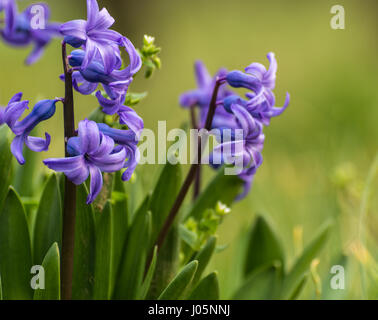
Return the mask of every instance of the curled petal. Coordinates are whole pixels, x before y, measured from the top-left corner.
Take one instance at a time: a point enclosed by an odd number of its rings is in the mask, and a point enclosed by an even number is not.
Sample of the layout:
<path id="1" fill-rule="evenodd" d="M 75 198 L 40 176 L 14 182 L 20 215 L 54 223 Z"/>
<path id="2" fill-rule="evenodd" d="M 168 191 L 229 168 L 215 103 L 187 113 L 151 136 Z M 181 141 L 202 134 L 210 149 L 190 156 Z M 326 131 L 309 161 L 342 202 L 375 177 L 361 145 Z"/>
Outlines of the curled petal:
<path id="1" fill-rule="evenodd" d="M 290 94 L 288 93 L 286 93 L 286 96 L 284 104 L 282 107 L 272 107 L 271 114 L 272 118 L 273 117 L 277 116 L 283 113 L 289 105 L 290 101 Z"/>
<path id="2" fill-rule="evenodd" d="M 274 89 L 275 85 L 277 68 L 277 62 L 275 56 L 273 52 L 269 52 L 271 53 L 268 53 L 267 57 L 270 63 L 270 65 L 268 71 L 265 73 L 263 82 L 266 87 L 270 89 Z"/>
<path id="3" fill-rule="evenodd" d="M 45 135 L 46 139 L 41 138 L 37 137 L 29 136 L 26 137 L 25 142 L 26 146 L 31 150 L 35 152 L 38 152 L 47 151 L 50 144 L 51 138 L 49 134 L 47 133 L 45 133 Z"/>
<path id="4" fill-rule="evenodd" d="M 26 101 L 14 102 L 9 104 L 4 113 L 4 122 L 13 130 L 16 123 L 23 113 L 28 107 L 29 101 L 25 100 Z"/>
<path id="5" fill-rule="evenodd" d="M 103 182 L 101 171 L 99 168 L 93 165 L 89 165 L 90 181 L 90 192 L 87 198 L 87 204 L 91 204 L 100 192 L 102 188 Z"/>
<path id="6" fill-rule="evenodd" d="M 14 138 L 11 144 L 11 151 L 12 153 L 19 163 L 19 164 L 23 165 L 25 162 L 25 160 L 23 156 L 23 151 L 24 139 L 25 139 L 24 135 L 19 135 Z"/>
<path id="7" fill-rule="evenodd" d="M 136 135 L 139 140 L 139 138 L 141 133 L 144 127 L 144 123 L 142 118 L 131 108 L 126 106 L 121 106 L 118 112 L 120 119 L 120 123 L 123 124 L 127 125 L 129 129 L 133 131 Z"/>
<path id="8" fill-rule="evenodd" d="M 140 159 L 140 153 L 138 147 L 135 145 L 128 145 L 130 146 L 125 146 L 125 149 L 127 153 L 126 156 L 127 160 L 124 165 L 125 170 L 122 175 L 122 180 L 125 181 L 131 180 L 130 179 Z"/>
<path id="9" fill-rule="evenodd" d="M 85 80 L 81 75 L 79 72 L 74 72 L 73 79 L 73 86 L 75 89 L 75 90 L 84 95 L 88 95 L 91 94 L 97 89 L 98 85 L 97 83 L 93 83 Z M 83 84 L 79 85 L 80 81 Z"/>

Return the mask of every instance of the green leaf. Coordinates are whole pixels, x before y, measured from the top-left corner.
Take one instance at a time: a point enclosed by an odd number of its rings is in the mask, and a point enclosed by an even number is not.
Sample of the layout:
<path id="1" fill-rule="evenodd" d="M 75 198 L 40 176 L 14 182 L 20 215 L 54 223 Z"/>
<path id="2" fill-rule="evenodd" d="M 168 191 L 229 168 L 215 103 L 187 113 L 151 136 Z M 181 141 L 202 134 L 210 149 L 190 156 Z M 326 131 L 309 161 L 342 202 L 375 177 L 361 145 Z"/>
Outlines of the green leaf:
<path id="1" fill-rule="evenodd" d="M 62 211 L 60 189 L 57 177 L 54 173 L 48 179 L 43 192 L 36 215 L 35 225 L 34 229 L 33 250 L 34 254 L 33 259 L 35 265 L 40 265 L 42 262 L 47 252 L 55 242 L 56 242 L 61 249 L 62 226 Z"/>
<path id="2" fill-rule="evenodd" d="M 250 232 L 248 248 L 247 248 L 245 265 L 244 270 L 245 277 L 247 276 L 257 269 L 264 265 L 272 264 L 275 261 L 279 261 L 284 269 L 284 265 L 285 261 L 284 252 L 281 245 L 282 242 L 279 240 L 275 232 L 263 216 L 258 216 Z"/>
<path id="3" fill-rule="evenodd" d="M 281 282 L 282 276 L 282 268 L 279 262 L 277 262 L 273 265 L 269 264 L 261 267 L 252 272 L 235 294 L 232 299 L 241 300 L 259 300 L 274 299 L 278 299 L 277 292 Z"/>
<path id="4" fill-rule="evenodd" d="M 113 210 L 112 219 L 112 227 L 111 231 L 112 237 L 112 269 L 111 292 L 114 288 L 114 283 L 117 281 L 116 276 L 121 263 L 123 246 L 126 240 L 130 221 L 128 206 L 128 200 L 123 181 L 121 179 L 121 173 L 117 172 L 115 176 L 114 183 L 114 188 L 113 193 L 117 192 L 121 195 L 116 199 L 112 198 L 112 206 Z"/>
<path id="5" fill-rule="evenodd" d="M 163 225 L 175 200 L 177 194 L 181 185 L 181 169 L 180 165 L 174 165 L 167 163 L 164 168 L 161 174 L 153 192 L 151 198 L 149 209 L 152 213 L 152 224 L 154 227 L 152 232 L 151 239 L 150 248 L 152 248 Z"/>
<path id="6" fill-rule="evenodd" d="M 10 132 L 7 126 L 3 125 L 0 125 L 0 176 L 2 181 L 0 184 L 0 209 L 2 208 L 3 202 L 7 194 L 9 186 L 11 181 L 12 175 L 12 154 L 10 150 Z"/>
<path id="7" fill-rule="evenodd" d="M 44 267 L 45 283 L 45 289 L 36 289 L 34 292 L 34 300 L 60 300 L 60 259 L 59 248 L 57 243 L 53 243 L 51 247 L 44 258 L 42 264 L 43 269 Z"/>
<path id="8" fill-rule="evenodd" d="M 156 269 L 157 255 L 157 246 L 155 246 L 152 259 L 148 270 L 140 290 L 140 293 L 138 299 L 142 300 L 146 298 L 147 294 L 149 289 Z"/>
<path id="9" fill-rule="evenodd" d="M 39 160 L 40 154 L 33 151 L 28 148 L 24 148 L 23 153 L 24 151 L 25 164 L 23 165 L 16 164 L 12 186 L 13 184 L 15 189 L 22 197 L 28 197 L 39 196 L 39 188 L 37 187 L 40 182 L 40 168 L 37 167 L 37 164 L 42 164 Z M 38 137 L 38 133 L 32 134 Z"/>
<path id="10" fill-rule="evenodd" d="M 162 291 L 169 283 L 174 277 L 177 271 L 179 264 L 180 245 L 178 227 L 177 219 L 171 227 L 165 240 L 163 245 L 159 251 L 159 255 L 157 261 L 156 271 L 153 278 L 147 298 L 148 300 L 156 299 Z"/>
<path id="11" fill-rule="evenodd" d="M 198 261 L 194 260 L 185 266 L 178 274 L 169 284 L 161 294 L 157 300 L 177 300 L 181 298 L 184 293 L 191 283 L 197 269 L 198 265 Z"/>
<path id="12" fill-rule="evenodd" d="M 194 260 L 198 260 L 198 266 L 197 271 L 193 279 L 192 284 L 196 285 L 198 281 L 199 281 L 213 254 L 216 247 L 217 237 L 215 236 L 211 236 L 202 249 L 198 252 L 194 258 Z"/>
<path id="13" fill-rule="evenodd" d="M 295 290 L 298 286 L 302 280 L 306 272 L 308 272 L 312 260 L 316 258 L 325 244 L 329 234 L 331 227 L 331 223 L 326 223 L 319 231 L 317 234 L 304 250 L 301 256 L 297 259 L 295 263 L 287 275 L 284 280 L 282 292 L 282 299 L 289 299 L 293 294 Z"/>
<path id="14" fill-rule="evenodd" d="M 94 291 L 93 298 L 96 299 L 103 300 L 110 299 L 111 279 L 115 278 L 112 273 L 112 268 L 111 264 L 112 258 L 112 234 L 111 230 L 113 217 L 112 208 L 110 202 L 107 202 L 103 210 L 97 219 L 96 228 L 96 238 L 95 245 L 96 243 L 95 261 L 94 284 Z"/>
<path id="15" fill-rule="evenodd" d="M 74 259 L 73 280 L 72 299 L 91 299 L 93 295 L 94 274 L 95 254 L 95 227 L 93 207 L 86 204 L 88 193 L 86 186 L 83 184 L 77 187 L 77 196 L 76 217 L 75 236 Z"/>
<path id="16" fill-rule="evenodd" d="M 197 286 L 190 295 L 188 299 L 189 300 L 219 300 L 219 283 L 218 279 L 217 272 L 212 272 L 201 280 L 198 284 Z"/>
<path id="17" fill-rule="evenodd" d="M 196 200 L 187 217 L 192 217 L 198 220 L 201 218 L 203 213 L 208 209 L 214 209 L 218 201 L 219 201 L 226 205 L 226 206 L 230 207 L 236 197 L 240 192 L 243 185 L 242 180 L 238 177 L 234 175 L 225 175 L 223 169 L 221 169 L 214 178 Z"/>
<path id="18" fill-rule="evenodd" d="M 293 293 L 289 299 L 290 300 L 297 300 L 300 295 L 304 287 L 307 282 L 309 276 L 308 273 L 306 273 L 299 282 L 297 286 L 293 292 Z"/>
<path id="19" fill-rule="evenodd" d="M 11 186 L 5 200 L 3 209 L 0 215 L 0 272 L 2 279 L 3 298 L 7 300 L 12 299 L 32 299 L 33 293 L 30 284 L 31 275 L 30 270 L 32 266 L 32 259 L 30 237 L 26 219 L 25 212 L 19 197 Z"/>
<path id="20" fill-rule="evenodd" d="M 114 293 L 114 299 L 136 299 L 138 295 L 139 289 L 142 284 L 146 260 L 148 252 L 148 247 L 151 224 L 151 212 L 139 212 L 136 216 L 130 228 L 126 242 L 122 261 L 118 275 Z"/>

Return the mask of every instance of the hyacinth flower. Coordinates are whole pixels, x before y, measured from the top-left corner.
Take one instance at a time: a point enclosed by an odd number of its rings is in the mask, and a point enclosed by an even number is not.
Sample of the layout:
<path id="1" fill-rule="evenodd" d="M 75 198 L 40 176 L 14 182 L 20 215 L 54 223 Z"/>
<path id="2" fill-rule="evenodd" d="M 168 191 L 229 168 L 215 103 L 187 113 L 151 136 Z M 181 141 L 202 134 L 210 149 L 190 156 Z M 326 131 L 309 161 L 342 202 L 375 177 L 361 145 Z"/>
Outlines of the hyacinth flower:
<path id="1" fill-rule="evenodd" d="M 203 127 L 205 123 L 206 117 L 214 88 L 217 79 L 225 77 L 228 72 L 224 69 L 220 69 L 213 78 L 210 74 L 202 61 L 196 61 L 194 66 L 196 82 L 197 82 L 197 89 L 191 90 L 182 94 L 180 97 L 180 105 L 185 108 L 199 107 L 200 111 L 200 122 L 199 126 Z M 227 126 L 234 122 L 231 116 L 219 108 L 218 107 L 212 124 L 221 124 Z M 233 93 L 231 91 L 223 86 L 219 90 L 218 95 L 218 99 L 223 99 Z"/>
<path id="2" fill-rule="evenodd" d="M 126 160 L 123 167 L 125 170 L 122 175 L 122 181 L 128 181 L 131 177 L 139 161 L 140 155 L 137 146 L 140 137 L 131 130 L 124 130 L 112 128 L 107 125 L 103 123 L 98 123 L 99 131 L 108 136 L 114 140 L 114 142 L 121 146 L 125 149 L 126 155 Z"/>
<path id="3" fill-rule="evenodd" d="M 50 135 L 45 132 L 45 139 L 37 137 L 30 136 L 31 131 L 41 122 L 50 119 L 55 113 L 55 105 L 58 100 L 43 100 L 37 103 L 32 110 L 23 120 L 19 120 L 23 113 L 28 107 L 29 101 L 21 101 L 22 93 L 15 94 L 9 102 L 7 107 L 0 110 L 0 125 L 6 123 L 16 136 L 13 140 L 11 146 L 11 150 L 18 162 L 22 165 L 26 162 L 23 156 L 23 147 L 24 143 L 30 150 L 37 152 L 47 151 L 50 143 Z"/>
<path id="4" fill-rule="evenodd" d="M 259 121 L 254 119 L 250 113 L 242 106 L 237 104 L 233 104 L 230 109 L 230 110 L 236 118 L 239 128 L 243 130 L 243 137 L 234 137 L 229 141 L 224 142 L 215 147 L 212 153 L 212 163 L 216 158 L 221 159 L 220 163 L 224 163 L 228 164 L 235 163 L 235 158 L 239 156 L 242 160 L 242 166 L 241 171 L 238 175 L 244 182 L 244 191 L 236 198 L 239 200 L 245 197 L 248 193 L 252 184 L 253 178 L 263 161 L 262 154 L 261 154 L 265 140 L 265 136 L 262 131 L 263 127 Z"/>
<path id="5" fill-rule="evenodd" d="M 288 106 L 290 101 L 290 96 L 287 92 L 284 104 L 282 107 L 275 107 L 275 96 L 272 90 L 275 88 L 276 75 L 277 69 L 277 62 L 274 53 L 268 53 L 267 57 L 270 62 L 270 65 L 268 70 L 261 63 L 253 63 L 245 68 L 245 73 L 238 71 L 233 71 L 227 74 L 226 79 L 229 85 L 235 88 L 245 88 L 250 90 L 253 92 L 247 92 L 246 95 L 247 100 L 243 99 L 236 95 L 230 96 L 223 100 L 223 104 L 226 110 L 230 111 L 230 107 L 234 102 L 244 106 L 253 116 L 265 125 L 269 125 L 271 117 L 275 117 L 283 113 Z"/>
<path id="6" fill-rule="evenodd" d="M 33 16 L 32 10 L 33 5 L 29 6 L 22 12 L 18 14 L 17 5 L 15 0 L 7 0 L 2 2 L 3 9 L 5 17 L 4 22 L 4 27 L 0 29 L 0 35 L 4 41 L 11 45 L 21 47 L 33 44 L 34 48 L 26 60 L 26 64 L 33 64 L 40 58 L 43 53 L 44 49 L 51 41 L 55 37 L 60 36 L 59 28 L 61 24 L 55 23 L 49 23 L 50 13 L 49 7 L 45 4 L 38 4 L 39 8 L 43 8 L 44 20 L 43 27 L 37 28 L 32 27 L 31 23 Z"/>
<path id="7" fill-rule="evenodd" d="M 92 203 L 102 189 L 103 181 L 101 172 L 115 172 L 121 170 L 124 165 L 126 157 L 126 150 L 121 146 L 115 146 L 115 142 L 108 136 L 102 133 L 95 122 L 86 119 L 79 123 L 78 136 L 69 139 L 67 145 L 67 149 L 71 157 L 63 158 L 54 158 L 44 160 L 44 164 L 53 170 L 64 173 L 70 181 L 77 185 L 79 185 L 86 181 L 89 175 L 91 176 L 90 185 L 90 192 L 87 199 L 87 204 Z"/>
<path id="8" fill-rule="evenodd" d="M 115 21 L 114 19 L 104 7 L 100 12 L 97 0 L 87 0 L 87 20 L 74 20 L 63 24 L 60 28 L 61 33 L 65 36 L 64 41 L 76 48 L 84 46 L 85 50 L 85 54 L 81 68 L 82 70 L 86 69 L 93 60 L 99 56 L 102 61 L 107 75 L 117 67 L 119 68 L 120 56 L 118 45 L 122 37 L 118 32 L 108 29 L 113 25 Z"/>

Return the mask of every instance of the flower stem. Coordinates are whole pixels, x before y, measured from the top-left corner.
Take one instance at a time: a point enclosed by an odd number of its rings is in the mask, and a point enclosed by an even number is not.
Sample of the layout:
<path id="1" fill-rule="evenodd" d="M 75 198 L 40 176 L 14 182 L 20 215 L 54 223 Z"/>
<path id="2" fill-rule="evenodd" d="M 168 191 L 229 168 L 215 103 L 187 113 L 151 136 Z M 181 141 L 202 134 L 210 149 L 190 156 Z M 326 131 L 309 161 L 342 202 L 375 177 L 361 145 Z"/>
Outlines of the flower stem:
<path id="1" fill-rule="evenodd" d="M 201 167 L 199 166 L 196 173 L 194 185 L 193 196 L 193 200 L 196 200 L 200 192 L 201 184 Z M 190 109 L 190 113 L 192 128 L 195 129 L 199 129 L 196 115 L 195 108 L 193 105 Z"/>
<path id="2" fill-rule="evenodd" d="M 188 192 L 190 187 L 194 180 L 197 174 L 197 171 L 201 164 L 202 152 L 202 140 L 200 136 L 198 138 L 198 153 L 197 162 L 192 165 L 181 188 L 177 197 L 162 228 L 159 234 L 156 243 L 158 251 L 161 248 L 165 240 L 169 230 L 175 219 Z M 204 128 L 210 132 L 212 123 L 216 108 L 216 103 L 219 87 L 223 83 L 224 79 L 217 79 L 214 88 L 211 101 L 209 106 L 209 110 L 207 116 L 205 126 Z M 146 271 L 151 263 L 152 257 L 152 253 L 148 258 L 146 266 Z"/>
<path id="3" fill-rule="evenodd" d="M 62 250 L 61 261 L 61 299 L 66 300 L 70 300 L 72 297 L 72 286 L 73 272 L 74 252 L 75 230 L 76 206 L 76 186 L 65 177 L 65 188 L 63 210 Z M 66 45 L 64 41 L 62 44 L 62 53 L 65 81 L 64 114 L 65 157 L 69 156 L 67 149 L 67 142 L 70 137 L 75 136 L 74 111 L 73 91 L 72 82 L 72 72 L 69 68 L 66 50 Z"/>

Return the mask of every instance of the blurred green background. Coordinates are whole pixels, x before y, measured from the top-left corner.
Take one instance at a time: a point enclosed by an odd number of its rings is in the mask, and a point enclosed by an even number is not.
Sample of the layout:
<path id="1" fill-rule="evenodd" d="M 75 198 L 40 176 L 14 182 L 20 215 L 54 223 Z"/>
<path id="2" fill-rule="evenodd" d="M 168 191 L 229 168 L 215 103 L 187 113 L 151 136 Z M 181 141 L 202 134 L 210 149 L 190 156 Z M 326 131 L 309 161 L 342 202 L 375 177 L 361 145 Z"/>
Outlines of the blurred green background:
<path id="1" fill-rule="evenodd" d="M 137 92 L 148 91 L 149 95 L 136 109 L 144 119 L 146 128 L 156 129 L 158 120 L 167 120 L 168 129 L 178 127 L 189 118 L 187 112 L 178 106 L 179 94 L 194 87 L 193 62 L 201 58 L 213 74 L 221 66 L 231 69 L 241 69 L 254 61 L 267 65 L 266 52 L 275 51 L 278 62 L 276 93 L 278 105 L 282 105 L 286 90 L 291 94 L 291 104 L 282 116 L 272 120 L 271 127 L 264 129 L 267 137 L 263 154 L 264 162 L 256 177 L 253 188 L 248 197 L 236 205 L 219 230 L 219 243 L 230 245 L 215 257 L 210 268 L 219 270 L 222 298 L 229 297 L 237 284 L 237 269 L 241 266 L 237 257 L 240 247 L 239 237 L 258 213 L 265 215 L 273 224 L 280 235 L 291 262 L 301 244 L 293 240 L 293 229 L 303 228 L 303 242 L 307 243 L 321 224 L 332 216 L 336 222 L 332 237 L 320 258 L 319 273 L 323 281 L 328 274 L 334 258 L 341 251 L 351 256 L 351 248 L 358 238 L 359 206 L 363 185 L 377 150 L 378 132 L 377 50 L 378 4 L 375 0 L 302 1 L 182 0 L 139 1 L 99 0 L 100 7 L 105 6 L 116 19 L 115 29 L 131 39 L 136 47 L 141 46 L 144 33 L 155 36 L 157 44 L 163 48 L 161 55 L 163 66 L 149 81 L 138 75 L 131 88 Z M 57 76 L 62 72 L 59 40 L 48 47 L 42 60 L 30 67 L 24 66 L 23 61 L 30 49 L 16 49 L 0 43 L 0 105 L 5 105 L 13 94 L 20 91 L 33 103 L 43 98 L 62 96 L 64 88 Z M 86 17 L 85 0 L 46 1 L 52 8 L 52 20 L 64 21 Z M 44 126 L 55 142 L 46 156 L 63 156 L 62 125 L 62 111 L 59 106 L 57 115 Z M 368 215 L 371 238 L 370 253 L 377 260 L 378 219 L 377 214 L 377 182 L 372 186 L 373 195 Z M 359 268 L 355 265 L 347 272 L 347 298 L 361 298 Z M 159 170 L 158 166 L 145 165 L 138 168 L 137 174 L 147 192 L 152 187 Z M 83 119 L 97 104 L 94 98 L 76 94 L 76 120 Z M 345 30 L 334 30 L 330 28 L 331 8 L 335 3 L 345 7 Z M 315 287 L 309 282 L 301 298 L 315 298 Z M 212 176 L 211 169 L 206 169 L 205 180 Z M 31 1 L 20 1 L 20 7 L 25 7 Z"/>

